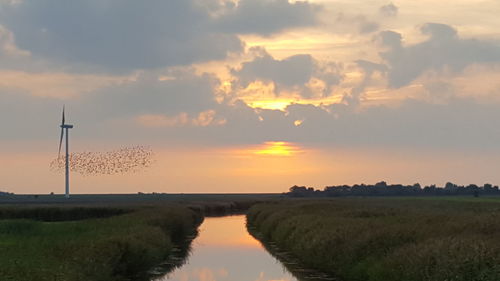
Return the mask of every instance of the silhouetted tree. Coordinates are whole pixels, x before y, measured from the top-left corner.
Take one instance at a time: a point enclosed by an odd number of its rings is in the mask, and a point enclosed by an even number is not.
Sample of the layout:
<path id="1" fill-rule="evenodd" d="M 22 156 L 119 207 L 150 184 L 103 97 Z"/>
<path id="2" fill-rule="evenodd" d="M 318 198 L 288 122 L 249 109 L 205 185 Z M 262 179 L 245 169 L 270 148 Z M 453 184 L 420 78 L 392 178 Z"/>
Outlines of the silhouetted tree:
<path id="1" fill-rule="evenodd" d="M 318 197 L 357 196 L 416 196 L 420 195 L 431 196 L 456 195 L 468 195 L 472 194 L 478 196 L 481 194 L 500 195 L 500 191 L 498 186 L 493 186 L 487 183 L 480 187 L 476 185 L 472 184 L 466 186 L 462 186 L 449 182 L 446 183 L 444 187 L 438 187 L 434 185 L 425 186 L 424 188 L 418 183 L 411 185 L 394 184 L 388 185 L 384 180 L 373 185 L 360 184 L 356 184 L 352 186 L 347 185 L 327 186 L 322 190 L 316 190 L 311 187 L 299 186 L 295 185 L 290 188 L 288 195 L 296 197 Z"/>

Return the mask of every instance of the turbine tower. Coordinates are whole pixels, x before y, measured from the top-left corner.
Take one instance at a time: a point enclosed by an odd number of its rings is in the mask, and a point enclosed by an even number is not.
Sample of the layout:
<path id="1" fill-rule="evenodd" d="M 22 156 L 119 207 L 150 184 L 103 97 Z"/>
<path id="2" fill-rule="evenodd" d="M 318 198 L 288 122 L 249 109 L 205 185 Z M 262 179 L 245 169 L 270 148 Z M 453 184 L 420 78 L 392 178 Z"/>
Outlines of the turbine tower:
<path id="1" fill-rule="evenodd" d="M 62 124 L 60 125 L 61 131 L 59 147 L 59 151 L 58 158 L 60 157 L 61 150 L 64 134 L 66 135 L 65 144 L 65 149 L 66 147 L 65 154 L 65 197 L 69 199 L 69 145 L 69 129 L 73 129 L 73 125 L 67 124 L 65 124 L 65 109 L 63 106 L 62 117 Z"/>

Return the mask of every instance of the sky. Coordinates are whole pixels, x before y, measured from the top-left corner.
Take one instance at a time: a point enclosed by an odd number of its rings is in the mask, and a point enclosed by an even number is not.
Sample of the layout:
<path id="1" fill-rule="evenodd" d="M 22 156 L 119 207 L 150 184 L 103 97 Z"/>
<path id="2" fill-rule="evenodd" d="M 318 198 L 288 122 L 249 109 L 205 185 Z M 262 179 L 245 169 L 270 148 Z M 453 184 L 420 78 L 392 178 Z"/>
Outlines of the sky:
<path id="1" fill-rule="evenodd" d="M 75 126 L 70 135 L 71 152 L 108 151 L 137 145 L 150 147 L 154 152 L 154 165 L 137 173 L 95 176 L 72 174 L 72 193 L 124 193 L 147 192 L 185 193 L 244 192 L 283 192 L 295 184 L 322 188 L 328 185 L 386 182 L 409 184 L 415 183 L 444 185 L 448 181 L 460 184 L 500 184 L 500 128 L 495 121 L 500 120 L 500 3 L 496 0 L 457 0 L 452 2 L 421 0 L 380 1 L 342 0 L 155 0 L 151 1 L 95 0 L 72 2 L 41 0 L 0 0 L 0 190 L 18 193 L 63 193 L 64 175 L 50 170 L 48 165 L 57 155 L 62 106 L 66 106 L 66 120 Z"/>

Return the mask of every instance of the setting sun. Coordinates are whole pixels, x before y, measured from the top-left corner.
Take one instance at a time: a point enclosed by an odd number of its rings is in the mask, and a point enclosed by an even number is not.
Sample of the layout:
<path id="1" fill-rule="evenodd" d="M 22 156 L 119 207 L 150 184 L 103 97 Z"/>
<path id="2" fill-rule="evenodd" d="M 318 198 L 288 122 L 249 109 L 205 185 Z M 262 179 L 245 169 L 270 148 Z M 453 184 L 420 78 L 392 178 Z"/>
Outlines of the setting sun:
<path id="1" fill-rule="evenodd" d="M 271 142 L 266 142 L 259 147 L 257 149 L 254 153 L 258 155 L 282 156 L 291 156 L 301 151 L 299 148 L 291 143 L 287 142 L 283 142 L 269 141 Z"/>

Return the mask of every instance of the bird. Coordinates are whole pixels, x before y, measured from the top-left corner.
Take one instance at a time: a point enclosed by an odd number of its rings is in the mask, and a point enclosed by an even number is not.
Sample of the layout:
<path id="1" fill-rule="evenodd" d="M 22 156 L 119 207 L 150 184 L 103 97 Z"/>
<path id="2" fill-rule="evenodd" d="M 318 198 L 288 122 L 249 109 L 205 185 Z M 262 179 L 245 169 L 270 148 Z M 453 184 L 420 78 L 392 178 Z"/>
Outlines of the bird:
<path id="1" fill-rule="evenodd" d="M 69 156 L 69 167 L 72 172 L 76 172 L 84 176 L 99 175 L 113 175 L 139 172 L 151 166 L 154 161 L 153 156 L 154 154 L 150 147 L 142 146 L 134 146 L 132 147 L 124 147 L 116 150 L 104 152 L 91 152 L 87 151 L 71 153 Z M 55 171 L 62 171 L 65 164 L 65 158 L 59 157 L 53 160 L 50 164 L 51 169 Z"/>

